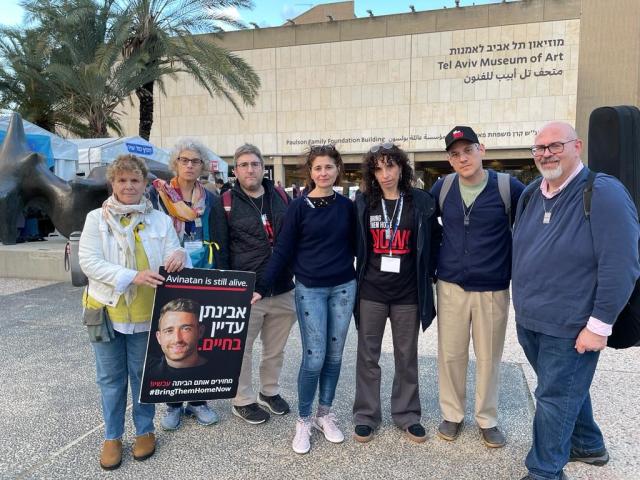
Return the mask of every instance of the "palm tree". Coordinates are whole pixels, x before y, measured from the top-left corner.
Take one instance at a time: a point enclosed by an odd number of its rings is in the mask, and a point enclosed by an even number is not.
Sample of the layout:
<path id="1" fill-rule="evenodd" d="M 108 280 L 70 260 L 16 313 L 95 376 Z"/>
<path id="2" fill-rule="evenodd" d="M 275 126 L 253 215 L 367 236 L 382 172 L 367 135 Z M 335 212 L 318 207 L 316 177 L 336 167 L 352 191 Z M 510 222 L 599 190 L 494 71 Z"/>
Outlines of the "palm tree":
<path id="1" fill-rule="evenodd" d="M 58 1 L 50 0 L 46 2 L 39 2 L 38 8 L 29 11 L 35 12 L 41 34 L 47 37 L 53 46 L 47 72 L 50 81 L 48 87 L 60 100 L 60 105 L 75 118 L 84 130 L 84 136 L 95 137 L 107 137 L 109 128 L 121 135 L 122 131 L 118 118 L 118 109 L 138 87 L 161 75 L 172 73 L 161 66 L 153 69 L 145 68 L 147 54 L 140 51 L 123 59 L 121 53 L 128 39 L 132 26 L 130 18 L 115 15 L 112 6 L 114 1 L 76 0 Z"/>
<path id="2" fill-rule="evenodd" d="M 49 86 L 51 80 L 47 71 L 50 61 L 51 51 L 47 42 L 38 31 L 10 27 L 0 28 L 0 109 L 15 111 L 21 114 L 23 118 L 45 129 L 54 132 L 57 125 L 67 125 L 74 129 L 74 123 L 65 110 L 61 108 L 60 100 L 55 93 Z"/>
<path id="3" fill-rule="evenodd" d="M 153 122 L 153 107 L 154 89 L 156 82 L 163 89 L 161 72 L 184 72 L 191 76 L 212 96 L 221 96 L 227 99 L 242 117 L 240 103 L 253 106 L 260 87 L 260 79 L 251 66 L 241 58 L 216 44 L 211 35 L 197 35 L 203 33 L 218 35 L 223 32 L 220 24 L 239 28 L 243 25 L 224 13 L 224 9 L 229 7 L 252 8 L 252 0 L 182 0 L 178 2 L 167 0 L 117 0 L 119 15 L 129 17 L 132 22 L 132 32 L 123 50 L 124 58 L 144 54 L 146 67 L 158 74 L 155 78 L 139 86 L 135 91 L 139 101 L 139 135 L 145 139 L 149 138 Z"/>

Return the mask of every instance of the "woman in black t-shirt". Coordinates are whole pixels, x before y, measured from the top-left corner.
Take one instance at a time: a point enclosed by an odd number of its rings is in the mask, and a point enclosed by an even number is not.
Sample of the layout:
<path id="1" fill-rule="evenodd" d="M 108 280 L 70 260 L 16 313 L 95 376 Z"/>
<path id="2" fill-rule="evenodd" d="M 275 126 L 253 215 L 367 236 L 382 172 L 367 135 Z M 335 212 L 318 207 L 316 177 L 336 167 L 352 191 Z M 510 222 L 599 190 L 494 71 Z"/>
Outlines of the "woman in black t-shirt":
<path id="1" fill-rule="evenodd" d="M 381 421 L 380 385 L 381 375 L 379 360 L 386 321 L 390 318 L 394 351 L 395 371 L 391 402 L 391 412 L 394 423 L 405 432 L 409 439 L 416 442 L 424 442 L 427 434 L 420 423 L 421 413 L 418 380 L 417 344 L 420 323 L 425 330 L 435 316 L 431 278 L 441 231 L 436 219 L 434 198 L 427 192 L 412 188 L 413 173 L 405 152 L 390 142 L 372 147 L 363 159 L 363 194 L 356 198 L 358 224 L 357 243 L 357 266 L 358 294 L 355 315 L 358 328 L 358 346 L 356 380 L 356 396 L 353 409 L 355 429 L 354 438 L 361 442 L 368 442 Z"/>

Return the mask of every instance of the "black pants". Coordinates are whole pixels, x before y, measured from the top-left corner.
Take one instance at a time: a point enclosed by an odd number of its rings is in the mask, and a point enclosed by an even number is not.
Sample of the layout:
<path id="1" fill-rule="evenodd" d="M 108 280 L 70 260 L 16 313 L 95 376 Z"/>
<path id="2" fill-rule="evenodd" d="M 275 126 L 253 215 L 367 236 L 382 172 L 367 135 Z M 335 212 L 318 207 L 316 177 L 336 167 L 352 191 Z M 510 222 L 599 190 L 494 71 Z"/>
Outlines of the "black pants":
<path id="1" fill-rule="evenodd" d="M 381 422 L 381 406 L 380 395 L 381 373 L 379 362 L 382 341 L 388 317 L 391 323 L 395 368 L 391 399 L 391 413 L 394 423 L 403 430 L 420 421 L 421 413 L 418 378 L 417 344 L 419 332 L 418 305 L 393 305 L 364 300 L 360 300 L 360 319 L 358 333 L 358 343 L 356 373 L 356 393 L 353 411 L 355 425 L 366 425 L 376 429 Z"/>

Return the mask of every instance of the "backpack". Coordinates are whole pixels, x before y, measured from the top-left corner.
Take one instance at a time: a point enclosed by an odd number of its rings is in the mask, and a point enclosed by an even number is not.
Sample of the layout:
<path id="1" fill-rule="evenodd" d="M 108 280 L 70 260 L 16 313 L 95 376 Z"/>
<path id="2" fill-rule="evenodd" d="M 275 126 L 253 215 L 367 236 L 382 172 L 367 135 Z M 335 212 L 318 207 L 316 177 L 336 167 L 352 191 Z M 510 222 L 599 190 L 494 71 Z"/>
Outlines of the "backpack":
<path id="1" fill-rule="evenodd" d="M 221 198 L 222 204 L 228 221 L 231 214 L 232 200 L 233 198 L 231 190 L 227 190 L 221 194 Z M 282 187 L 274 186 L 274 190 L 279 194 L 286 206 L 289 204 L 290 199 L 286 192 Z"/>
<path id="2" fill-rule="evenodd" d="M 498 187 L 499 193 L 505 208 L 505 213 L 509 220 L 509 227 L 511 231 L 511 206 L 510 183 L 510 175 L 502 172 L 497 172 Z M 458 173 L 452 173 L 445 176 L 443 182 L 438 201 L 441 212 L 442 210 L 445 199 Z"/>
<path id="3" fill-rule="evenodd" d="M 635 346 L 640 346 L 640 278 L 638 278 L 633 291 L 626 305 L 620 313 L 613 325 L 612 334 L 608 337 L 607 346 L 616 349 L 623 349 Z M 585 218 L 590 222 L 591 202 L 593 190 L 593 184 L 597 176 L 595 172 L 589 170 L 586 184 L 583 190 L 583 207 Z M 538 190 L 543 177 L 539 177 L 529 185 L 522 195 L 522 212 L 523 212 L 534 191 Z"/>

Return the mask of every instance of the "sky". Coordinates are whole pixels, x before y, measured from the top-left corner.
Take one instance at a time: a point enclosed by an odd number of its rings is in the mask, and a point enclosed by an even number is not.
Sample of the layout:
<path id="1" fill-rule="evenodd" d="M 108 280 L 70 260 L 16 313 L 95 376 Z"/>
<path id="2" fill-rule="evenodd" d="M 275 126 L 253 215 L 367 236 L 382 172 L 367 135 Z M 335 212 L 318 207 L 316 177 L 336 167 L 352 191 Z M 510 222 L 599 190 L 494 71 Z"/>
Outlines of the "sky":
<path id="1" fill-rule="evenodd" d="M 315 1 L 303 0 L 253 0 L 255 6 L 253 10 L 240 10 L 232 9 L 227 12 L 231 17 L 239 19 L 247 25 L 252 21 L 263 27 L 273 26 L 280 26 L 288 19 L 294 17 L 318 4 L 331 3 L 336 0 Z M 368 16 L 366 10 L 370 9 L 376 15 L 399 13 L 405 13 L 409 11 L 409 5 L 413 4 L 417 11 L 440 9 L 444 6 L 451 8 L 455 6 L 455 0 L 403 0 L 399 1 L 379 0 L 355 0 L 356 17 L 363 17 Z M 20 0 L 0 0 L 2 7 L 0 18 L 0 24 L 11 25 L 17 25 L 21 23 L 23 12 L 18 4 Z M 461 0 L 461 6 L 470 6 L 474 4 L 498 3 L 503 0 Z"/>

